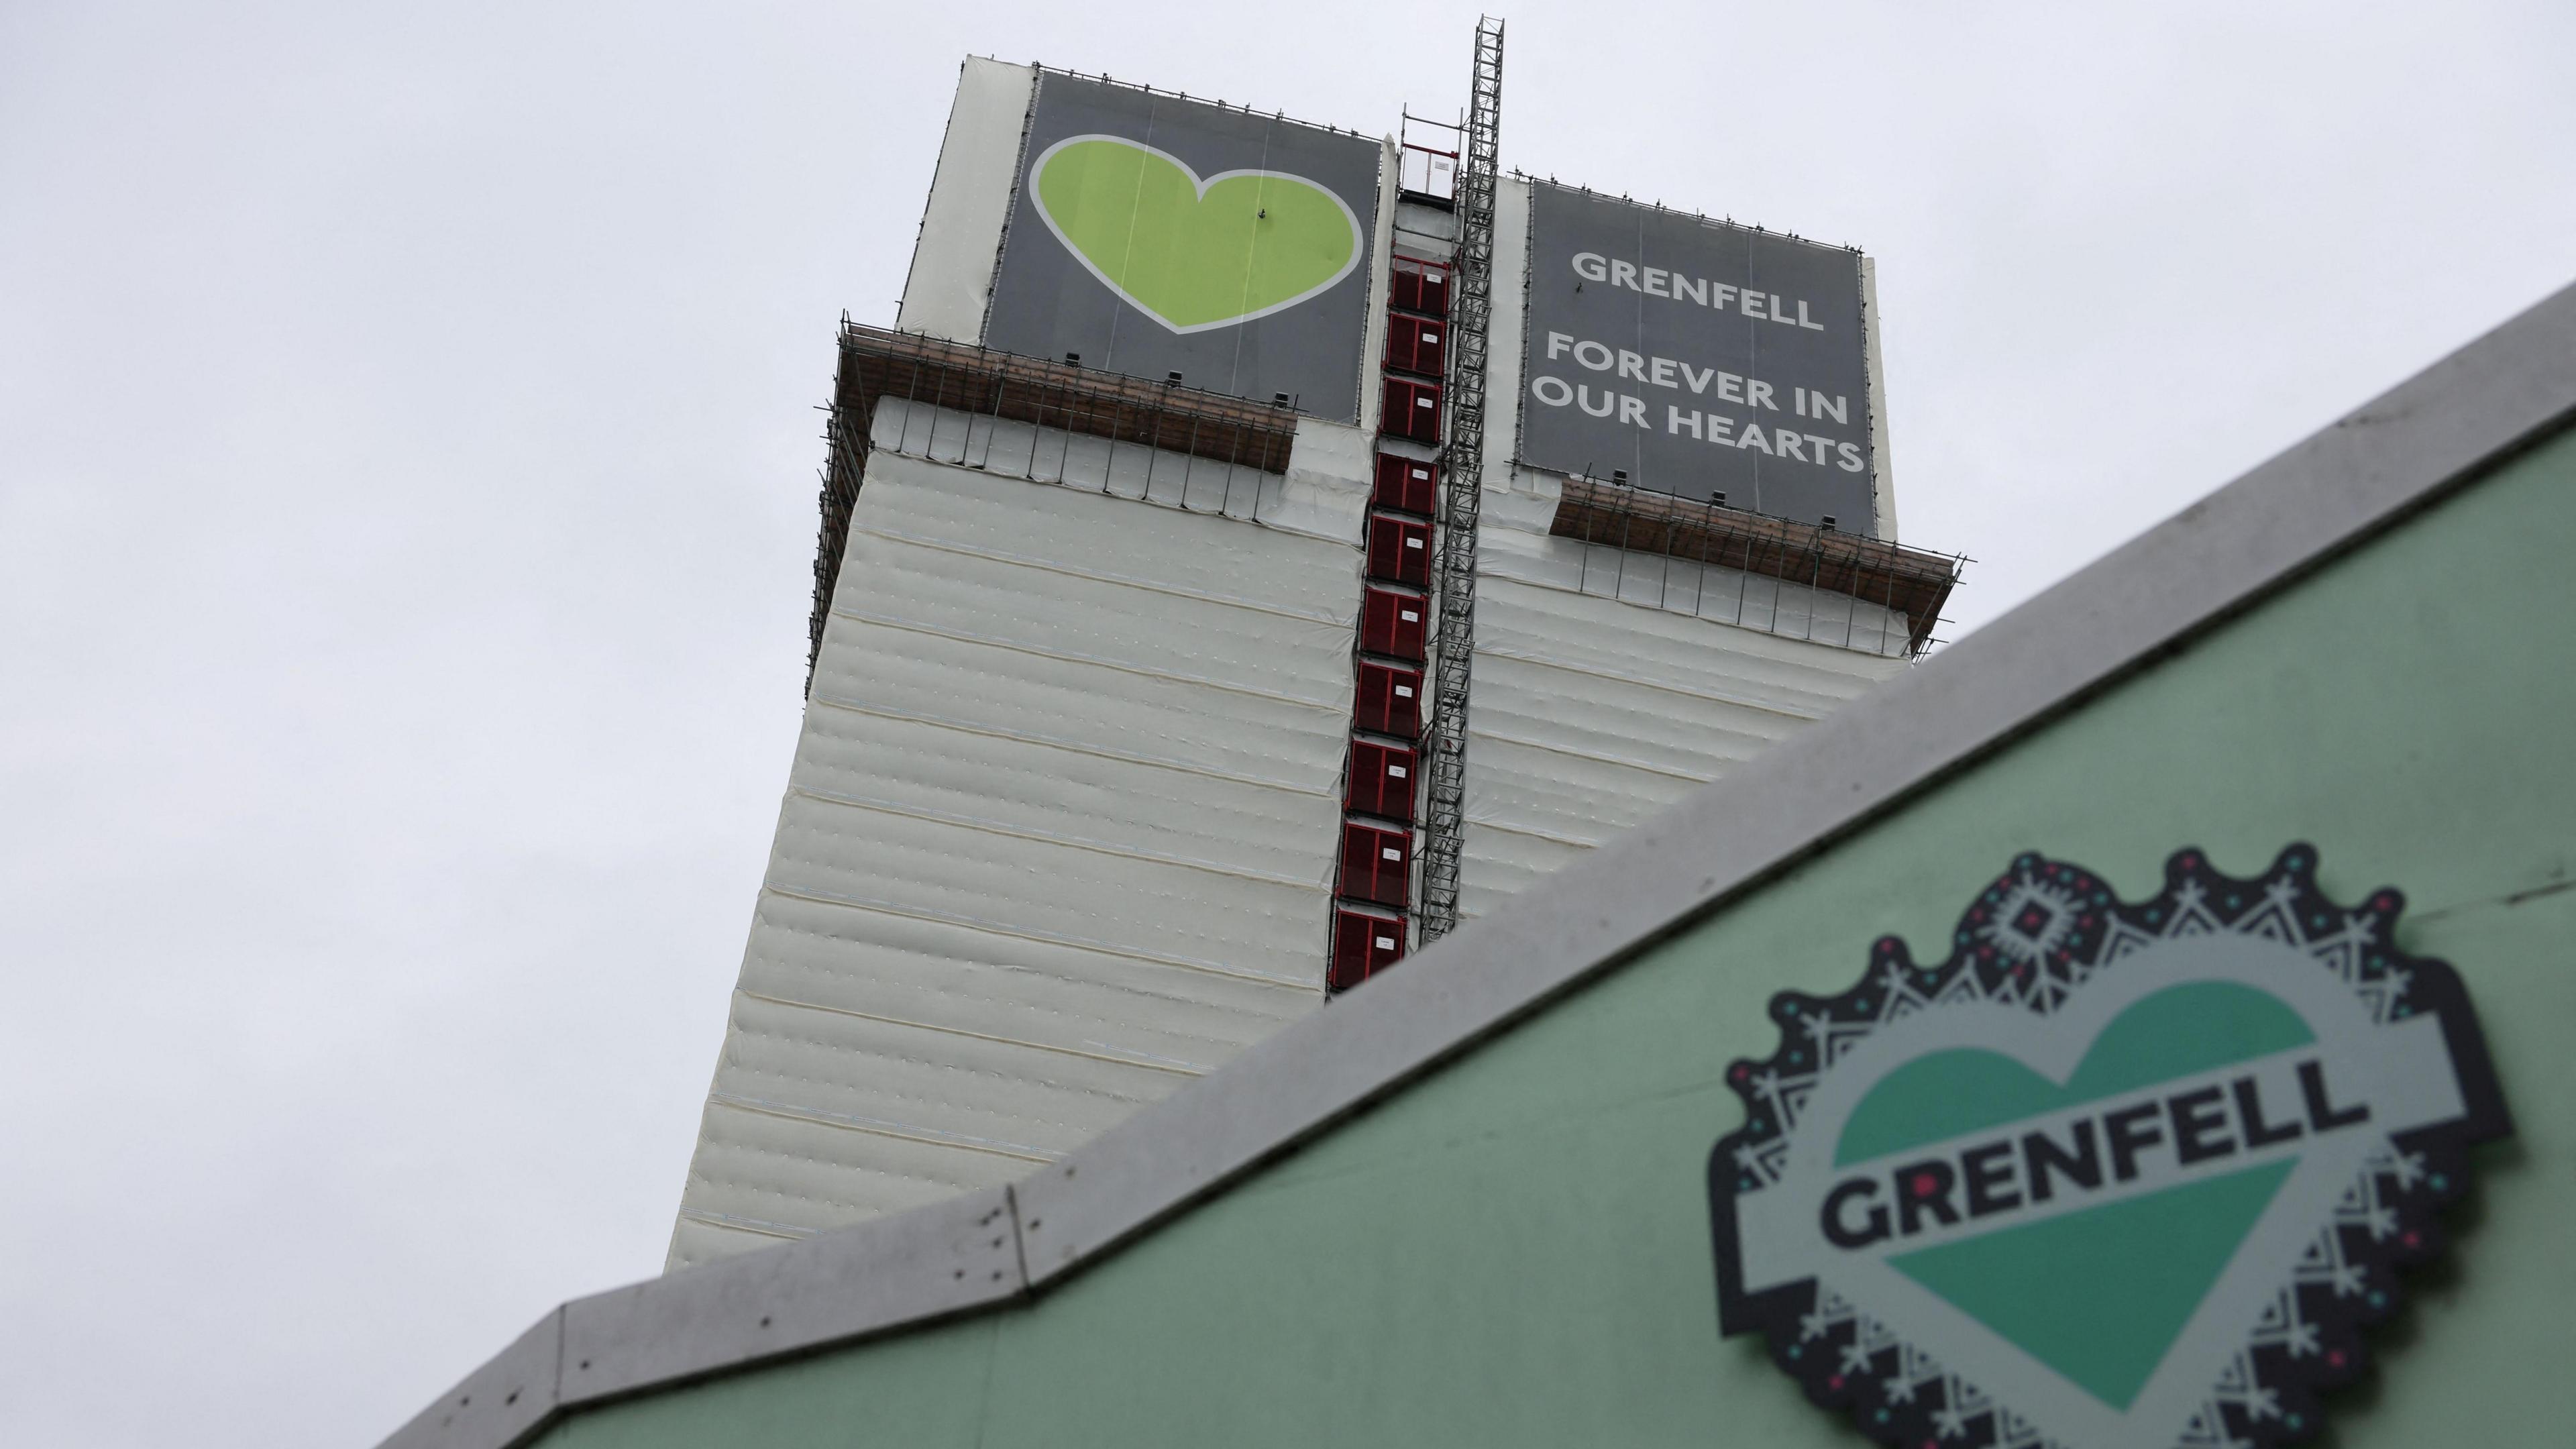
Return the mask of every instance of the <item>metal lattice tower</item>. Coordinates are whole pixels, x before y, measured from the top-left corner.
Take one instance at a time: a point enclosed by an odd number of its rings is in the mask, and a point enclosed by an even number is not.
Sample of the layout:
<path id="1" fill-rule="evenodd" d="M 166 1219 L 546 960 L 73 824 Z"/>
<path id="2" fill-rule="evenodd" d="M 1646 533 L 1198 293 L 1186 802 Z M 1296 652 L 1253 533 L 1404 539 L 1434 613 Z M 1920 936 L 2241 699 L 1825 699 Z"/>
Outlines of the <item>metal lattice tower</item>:
<path id="1" fill-rule="evenodd" d="M 1475 33 L 1473 75 L 1456 196 L 1460 224 L 1446 391 L 1451 412 L 1442 469 L 1444 482 L 1437 589 L 1439 614 L 1436 632 L 1427 811 L 1423 853 L 1420 934 L 1425 944 L 1447 933 L 1456 923 L 1463 830 L 1464 757 L 1470 685 L 1479 521 L 1483 472 L 1488 332 L 1492 287 L 1494 214 L 1504 29 L 1501 19 L 1481 16 Z"/>

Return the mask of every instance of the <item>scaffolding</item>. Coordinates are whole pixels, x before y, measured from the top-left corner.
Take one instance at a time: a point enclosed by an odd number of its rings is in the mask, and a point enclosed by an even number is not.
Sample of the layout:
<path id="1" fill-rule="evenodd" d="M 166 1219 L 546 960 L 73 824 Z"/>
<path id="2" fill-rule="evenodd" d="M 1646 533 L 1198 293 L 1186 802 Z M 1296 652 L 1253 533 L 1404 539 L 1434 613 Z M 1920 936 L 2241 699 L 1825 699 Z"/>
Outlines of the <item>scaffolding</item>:
<path id="1" fill-rule="evenodd" d="M 1297 418 L 1288 403 L 1261 404 L 1172 382 L 1157 383 L 933 337 L 857 325 L 843 315 L 829 418 L 809 633 L 808 692 L 831 607 L 867 455 L 876 450 L 1260 521 L 1263 481 L 1286 470 Z M 906 406 L 881 418 L 879 404 L 890 400 Z"/>
<path id="2" fill-rule="evenodd" d="M 1480 17 L 1475 34 L 1471 91 L 1455 192 L 1459 230 L 1447 381 L 1450 416 L 1443 462 L 1444 492 L 1437 577 L 1438 623 L 1435 638 L 1426 820 L 1422 855 L 1421 938 L 1427 945 L 1455 926 L 1464 821 L 1464 759 L 1472 656 L 1478 525 L 1483 487 L 1487 352 L 1492 288 L 1495 195 L 1504 31 L 1501 19 Z"/>
<path id="3" fill-rule="evenodd" d="M 1566 478 L 1549 529 L 1552 536 L 1591 546 L 1606 556 L 1597 562 L 1588 548 L 1579 565 L 1578 590 L 1766 632 L 1893 657 L 1918 657 L 1937 642 L 1932 632 L 1969 559 L 1599 480 Z"/>

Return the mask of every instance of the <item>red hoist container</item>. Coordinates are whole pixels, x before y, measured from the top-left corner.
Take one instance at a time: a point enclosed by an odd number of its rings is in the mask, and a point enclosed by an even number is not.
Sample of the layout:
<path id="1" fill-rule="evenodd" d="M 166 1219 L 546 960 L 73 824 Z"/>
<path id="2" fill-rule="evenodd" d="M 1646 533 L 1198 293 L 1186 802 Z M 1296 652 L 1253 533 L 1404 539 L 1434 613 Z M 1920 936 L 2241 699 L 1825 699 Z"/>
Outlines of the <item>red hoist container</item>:
<path id="1" fill-rule="evenodd" d="M 1437 464 L 1430 462 L 1382 452 L 1376 459 L 1372 503 L 1376 507 L 1428 517 L 1434 516 L 1436 502 Z"/>
<path id="2" fill-rule="evenodd" d="M 1411 747 L 1362 739 L 1353 741 L 1345 794 L 1345 811 L 1373 815 L 1408 824 L 1414 820 L 1417 777 L 1417 751 Z"/>
<path id="3" fill-rule="evenodd" d="M 1367 574 L 1372 579 L 1391 581 L 1425 588 L 1429 582 L 1431 525 L 1427 522 L 1390 515 L 1372 515 L 1368 525 Z"/>
<path id="4" fill-rule="evenodd" d="M 1399 256 L 1392 260 L 1390 300 L 1394 308 L 1446 318 L 1451 268 L 1444 264 Z"/>
<path id="5" fill-rule="evenodd" d="M 1417 740 L 1421 734 L 1423 673 L 1418 670 L 1375 660 L 1363 660 L 1358 664 L 1354 724 L 1360 730 L 1407 740 Z"/>
<path id="6" fill-rule="evenodd" d="M 1401 910 L 1407 904 L 1412 846 L 1412 831 L 1346 820 L 1343 828 L 1340 888 L 1336 894 Z"/>
<path id="7" fill-rule="evenodd" d="M 1396 314 L 1390 317 L 1384 364 L 1387 369 L 1438 378 L 1443 370 L 1447 324 L 1441 320 Z"/>
<path id="8" fill-rule="evenodd" d="M 1337 905 L 1334 914 L 1334 941 L 1328 983 L 1333 991 L 1347 990 L 1400 959 L 1405 953 L 1406 922 L 1400 917 L 1388 917 L 1347 905 Z"/>
<path id="9" fill-rule="evenodd" d="M 1425 647 L 1427 599 L 1373 584 L 1365 586 L 1361 627 L 1361 648 L 1366 651 L 1420 664 L 1426 657 Z"/>
<path id="10" fill-rule="evenodd" d="M 1435 382 L 1390 376 L 1383 382 L 1381 434 L 1430 444 L 1439 442 L 1441 387 Z"/>

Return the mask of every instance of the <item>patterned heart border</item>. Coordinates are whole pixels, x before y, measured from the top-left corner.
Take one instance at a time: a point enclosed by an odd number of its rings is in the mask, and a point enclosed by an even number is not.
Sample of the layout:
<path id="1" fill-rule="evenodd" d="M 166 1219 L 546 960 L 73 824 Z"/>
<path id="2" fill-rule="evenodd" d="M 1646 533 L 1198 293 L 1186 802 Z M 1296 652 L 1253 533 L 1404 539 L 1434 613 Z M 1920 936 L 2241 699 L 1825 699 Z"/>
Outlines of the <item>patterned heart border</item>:
<path id="1" fill-rule="evenodd" d="M 2400 1270 L 2440 1255 L 2440 1213 L 2468 1188 L 2471 1145 L 2511 1135 L 2511 1122 L 2463 984 L 2447 962 L 2403 954 L 2393 943 L 2404 896 L 2384 887 L 2353 909 L 2337 905 L 2316 887 L 2317 850 L 2304 842 L 2285 846 L 2265 876 L 2242 880 L 2219 873 L 2195 847 L 2171 855 L 2162 892 L 2132 905 L 2086 869 L 2024 852 L 1962 914 L 1945 961 L 1918 964 L 1901 938 L 1881 937 L 1861 981 L 1833 998 L 1784 991 L 1770 1002 L 1783 1042 L 1767 1062 L 1735 1061 L 1725 1077 L 1745 1103 L 1746 1126 L 1718 1140 L 1708 1167 L 1722 1333 L 1765 1333 L 1773 1359 L 1822 1408 L 1848 1411 L 1859 1428 L 1880 1443 L 1948 1449 L 2066 1449 L 1991 1396 L 1811 1278 L 1753 1295 L 1743 1292 L 1735 1253 L 1735 1195 L 1778 1181 L 1798 1117 L 1825 1068 L 1880 1026 L 1928 1007 L 1997 1002 L 2049 1017 L 2081 985 L 2139 951 L 2168 939 L 2222 933 L 2254 936 L 2298 948 L 2356 992 L 2379 1025 L 2429 1013 L 2438 1016 L 2467 1110 L 2462 1119 L 2383 1140 L 2282 1284 L 2277 1297 L 2176 1442 L 2185 1449 L 2283 1445 L 2311 1438 L 2322 1423 L 2318 1394 L 2354 1381 L 2366 1368 L 2364 1333 L 2398 1310 Z"/>

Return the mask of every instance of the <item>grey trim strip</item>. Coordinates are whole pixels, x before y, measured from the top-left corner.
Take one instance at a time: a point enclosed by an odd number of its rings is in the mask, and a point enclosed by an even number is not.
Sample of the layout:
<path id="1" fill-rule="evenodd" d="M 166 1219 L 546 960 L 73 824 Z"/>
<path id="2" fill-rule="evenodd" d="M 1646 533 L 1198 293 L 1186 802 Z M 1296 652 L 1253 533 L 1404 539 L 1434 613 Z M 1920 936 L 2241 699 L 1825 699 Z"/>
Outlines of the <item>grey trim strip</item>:
<path id="1" fill-rule="evenodd" d="M 833 1345 L 853 1337 L 1004 1301 L 1024 1291 L 1009 1188 L 988 1189 L 773 1249 L 759 1250 L 565 1304 L 560 1399 L 568 1408 Z"/>
<path id="2" fill-rule="evenodd" d="M 1478 919 L 1331 1008 L 1294 1024 L 1009 1190 L 982 1192 L 573 1302 L 556 1311 L 387 1442 L 402 1449 L 503 1449 L 526 1442 L 563 1410 L 999 1304 L 1085 1267 L 1162 1220 L 1718 907 L 1757 888 L 1865 824 L 2170 653 L 2188 640 L 2566 425 L 2576 413 L 2576 288 L 2566 289 L 1908 673 L 1761 755 L 1760 770 L 1739 770 Z"/>
<path id="3" fill-rule="evenodd" d="M 385 1442 L 385 1449 L 503 1449 L 528 1442 L 571 1409 L 821 1349 L 896 1327 L 916 1325 L 1019 1297 L 1025 1290 L 1010 1189 L 998 1187 L 567 1302 Z"/>
<path id="4" fill-rule="evenodd" d="M 559 1306 L 386 1440 L 383 1449 L 486 1449 L 525 1442 L 558 1413 L 558 1372 L 564 1309 Z"/>

